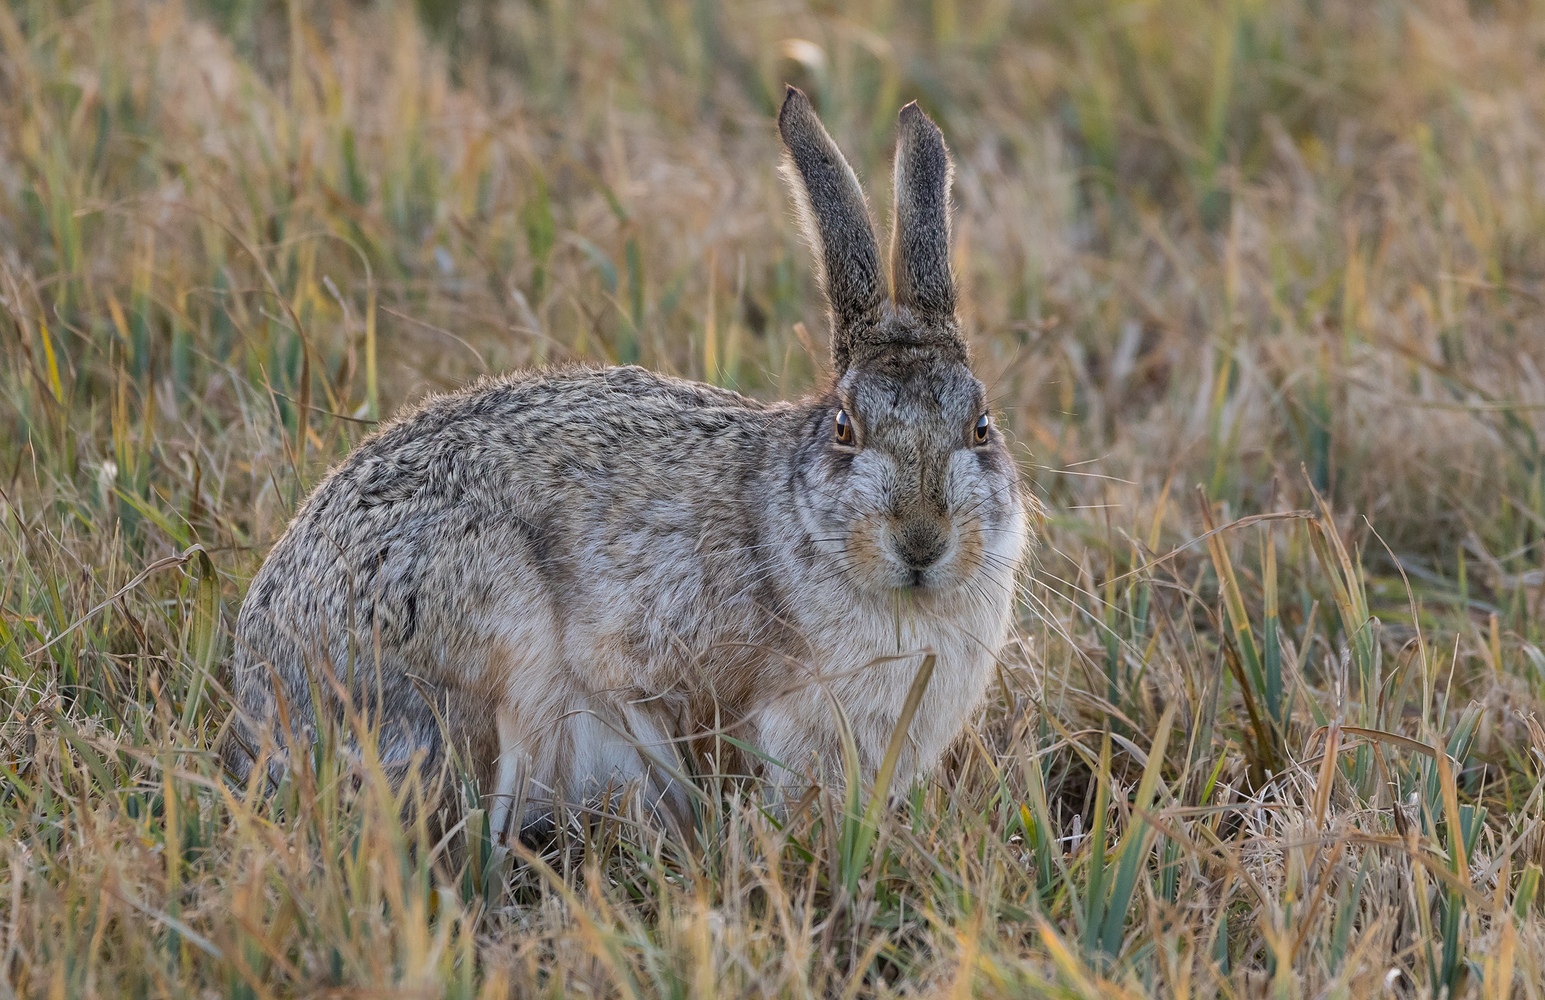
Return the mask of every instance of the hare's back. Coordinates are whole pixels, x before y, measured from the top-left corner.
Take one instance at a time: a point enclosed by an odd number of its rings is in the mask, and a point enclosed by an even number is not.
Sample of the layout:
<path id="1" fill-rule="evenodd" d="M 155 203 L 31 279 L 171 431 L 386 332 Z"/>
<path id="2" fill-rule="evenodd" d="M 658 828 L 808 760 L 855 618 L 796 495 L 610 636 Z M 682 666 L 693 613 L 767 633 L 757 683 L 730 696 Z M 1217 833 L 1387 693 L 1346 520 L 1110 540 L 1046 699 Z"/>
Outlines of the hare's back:
<path id="1" fill-rule="evenodd" d="M 599 487 L 610 498 L 625 485 L 642 492 L 669 483 L 675 491 L 701 474 L 729 472 L 710 457 L 720 453 L 746 456 L 738 463 L 753 471 L 752 457 L 761 453 L 770 411 L 761 404 L 728 390 L 656 374 L 636 367 L 570 369 L 489 379 L 457 393 L 434 397 L 362 443 L 316 492 L 300 516 L 341 501 L 361 511 L 404 504 L 399 516 L 453 506 L 502 512 L 526 499 L 579 502 Z"/>
<path id="2" fill-rule="evenodd" d="M 594 635 L 638 631 L 620 618 L 646 606 L 671 618 L 693 614 L 705 592 L 739 586 L 729 577 L 751 572 L 750 559 L 703 561 L 693 555 L 706 549 L 755 550 L 746 500 L 768 474 L 767 454 L 784 413 L 725 390 L 629 368 L 577 369 L 492 379 L 457 393 L 432 398 L 361 443 L 312 493 L 255 578 L 239 617 L 235 679 L 241 701 L 262 704 L 276 674 L 291 686 L 290 700 L 307 698 L 308 663 L 326 659 L 337 673 L 364 659 L 387 687 L 400 682 L 402 701 L 415 701 L 414 681 L 465 688 L 474 665 L 494 645 L 535 649 L 580 626 Z M 669 595 L 682 595 L 680 609 L 666 607 Z"/>

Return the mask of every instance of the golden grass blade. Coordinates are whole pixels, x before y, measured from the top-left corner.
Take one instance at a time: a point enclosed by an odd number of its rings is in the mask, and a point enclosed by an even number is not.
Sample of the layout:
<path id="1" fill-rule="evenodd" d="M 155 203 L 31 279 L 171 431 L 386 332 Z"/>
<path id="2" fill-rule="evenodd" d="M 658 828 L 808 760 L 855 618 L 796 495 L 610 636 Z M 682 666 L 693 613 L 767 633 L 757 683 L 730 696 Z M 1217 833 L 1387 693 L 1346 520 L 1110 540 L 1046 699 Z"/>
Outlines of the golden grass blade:
<path id="1" fill-rule="evenodd" d="M 1433 754 L 1436 763 L 1448 834 L 1448 846 L 1454 871 L 1464 885 L 1470 885 L 1468 861 L 1463 838 L 1463 828 L 1454 773 L 1446 751 Z"/>
<path id="2" fill-rule="evenodd" d="M 906 744 L 911 723 L 919 708 L 935 670 L 936 656 L 930 653 L 925 656 L 914 677 L 891 735 L 886 751 L 876 775 L 873 792 L 864 817 L 865 829 L 877 830 L 880 813 L 885 807 L 897 767 Z"/>

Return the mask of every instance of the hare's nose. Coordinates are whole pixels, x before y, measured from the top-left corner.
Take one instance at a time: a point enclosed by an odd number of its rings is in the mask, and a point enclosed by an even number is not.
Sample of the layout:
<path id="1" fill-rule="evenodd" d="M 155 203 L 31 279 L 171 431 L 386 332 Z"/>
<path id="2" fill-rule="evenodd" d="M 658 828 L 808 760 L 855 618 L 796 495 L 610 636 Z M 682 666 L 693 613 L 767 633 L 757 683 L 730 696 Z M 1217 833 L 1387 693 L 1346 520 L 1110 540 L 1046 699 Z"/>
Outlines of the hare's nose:
<path id="1" fill-rule="evenodd" d="M 948 549 L 948 535 L 941 525 L 924 522 L 913 522 L 904 526 L 897 534 L 896 544 L 897 554 L 910 570 L 924 570 L 938 561 Z"/>

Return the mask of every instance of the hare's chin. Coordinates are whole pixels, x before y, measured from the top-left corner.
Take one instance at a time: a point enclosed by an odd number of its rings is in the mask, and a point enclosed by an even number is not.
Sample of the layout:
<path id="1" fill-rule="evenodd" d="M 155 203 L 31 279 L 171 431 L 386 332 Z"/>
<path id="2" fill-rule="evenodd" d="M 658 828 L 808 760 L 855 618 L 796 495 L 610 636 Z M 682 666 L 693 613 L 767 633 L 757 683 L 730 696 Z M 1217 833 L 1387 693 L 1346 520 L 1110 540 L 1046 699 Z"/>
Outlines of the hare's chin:
<path id="1" fill-rule="evenodd" d="M 942 598 L 955 595 L 963 591 L 970 575 L 951 563 L 939 564 L 920 570 L 910 569 L 898 563 L 887 563 L 882 571 L 874 574 L 869 582 L 872 589 L 888 596 L 901 596 L 916 599 Z"/>

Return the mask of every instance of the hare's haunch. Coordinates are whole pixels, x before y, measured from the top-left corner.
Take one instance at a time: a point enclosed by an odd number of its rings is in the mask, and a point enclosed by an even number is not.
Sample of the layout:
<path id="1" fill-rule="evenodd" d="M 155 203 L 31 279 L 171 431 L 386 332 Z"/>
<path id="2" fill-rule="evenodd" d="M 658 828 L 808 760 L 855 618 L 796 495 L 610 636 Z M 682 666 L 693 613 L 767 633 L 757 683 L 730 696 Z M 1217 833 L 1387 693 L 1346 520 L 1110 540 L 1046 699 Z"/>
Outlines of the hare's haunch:
<path id="1" fill-rule="evenodd" d="M 851 721 L 863 767 L 878 767 L 923 654 L 936 654 L 936 670 L 910 729 L 899 780 L 932 766 L 980 701 L 1009 627 L 1033 506 L 968 364 L 949 261 L 949 158 L 939 129 L 913 104 L 901 110 L 895 170 L 896 206 L 887 285 L 864 196 L 853 173 L 802 93 L 790 87 L 778 120 L 790 182 L 831 309 L 833 380 L 821 393 L 798 402 L 764 404 L 725 390 L 632 368 L 563 368 L 510 375 L 427 401 L 366 439 L 310 496 L 255 578 L 239 617 L 232 679 L 238 711 L 224 758 L 243 777 L 262 759 L 275 778 L 318 734 L 318 713 L 341 721 L 352 707 L 376 723 L 380 759 L 393 770 L 432 766 L 452 751 L 473 767 L 499 833 L 541 821 L 558 803 L 585 804 L 634 784 L 651 807 L 682 816 L 684 759 L 694 739 L 721 730 L 759 751 L 740 762 L 783 784 L 841 759 L 835 700 Z"/>

